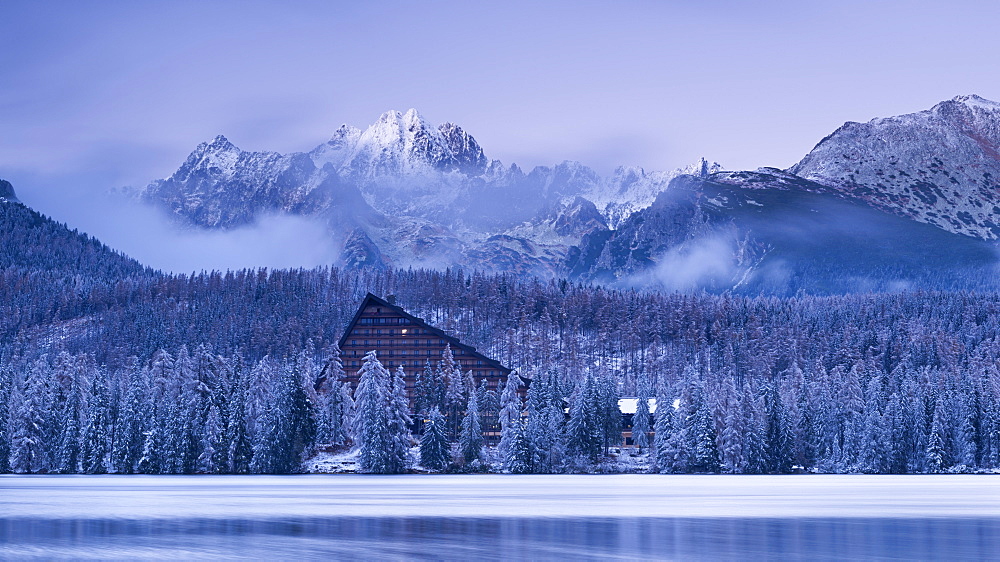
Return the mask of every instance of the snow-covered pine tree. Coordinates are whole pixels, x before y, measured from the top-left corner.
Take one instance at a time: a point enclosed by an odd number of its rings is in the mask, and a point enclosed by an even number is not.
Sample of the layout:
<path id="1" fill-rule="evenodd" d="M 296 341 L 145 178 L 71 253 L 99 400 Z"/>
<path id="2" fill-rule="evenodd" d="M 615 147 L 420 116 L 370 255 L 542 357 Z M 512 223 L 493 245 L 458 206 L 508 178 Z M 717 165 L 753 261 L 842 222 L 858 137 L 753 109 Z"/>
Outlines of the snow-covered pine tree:
<path id="1" fill-rule="evenodd" d="M 364 358 L 359 373 L 359 381 L 354 398 L 355 402 L 354 429 L 355 443 L 359 450 L 359 467 L 361 471 L 373 473 L 386 473 L 391 471 L 391 462 L 389 458 L 389 451 L 393 445 L 389 429 L 389 421 L 390 413 L 388 409 L 390 386 L 389 374 L 378 359 L 375 351 L 368 351 Z"/>
<path id="2" fill-rule="evenodd" d="M 276 448 L 283 445 L 278 442 L 281 420 L 275 409 L 278 399 L 275 395 L 279 366 L 268 356 L 266 356 L 251 369 L 249 377 L 247 416 L 249 439 L 252 454 L 249 465 L 249 472 L 255 474 L 270 474 L 276 472 L 275 467 Z"/>
<path id="3" fill-rule="evenodd" d="M 648 375 L 640 375 L 637 384 L 637 405 L 635 414 L 633 416 L 632 436 L 634 445 L 641 451 L 649 446 L 649 433 L 651 429 L 651 423 L 649 406 L 648 402 L 651 394 L 650 381 Z"/>
<path id="4" fill-rule="evenodd" d="M 463 417 L 461 434 L 459 444 L 459 452 L 463 464 L 468 465 L 477 463 L 482 459 L 484 442 L 479 414 L 479 400 L 476 392 L 470 392 L 469 400 Z"/>
<path id="5" fill-rule="evenodd" d="M 420 442 L 420 463 L 423 467 L 435 470 L 442 470 L 450 464 L 450 443 L 448 442 L 444 418 L 439 409 L 435 406 L 428 416 Z"/>
<path id="6" fill-rule="evenodd" d="M 247 413 L 249 398 L 249 373 L 241 355 L 237 354 L 229 363 L 227 371 L 231 379 L 232 392 L 230 396 L 225 429 L 225 464 L 228 473 L 245 474 L 249 472 L 253 452 L 251 440 L 252 430 L 249 426 L 250 422 Z"/>
<path id="7" fill-rule="evenodd" d="M 703 400 L 695 411 L 692 426 L 694 438 L 689 469 L 694 472 L 714 473 L 719 471 L 718 455 L 715 430 L 710 407 Z"/>
<path id="8" fill-rule="evenodd" d="M 348 384 L 340 380 L 327 381 L 326 392 L 320 396 L 320 407 L 317 431 L 317 444 L 337 447 L 345 444 L 349 440 L 350 414 L 353 409 L 353 401 L 351 397 Z"/>
<path id="9" fill-rule="evenodd" d="M 658 382 L 656 418 L 654 429 L 654 440 L 655 458 L 654 467 L 657 472 L 671 472 L 672 463 L 672 452 L 669 447 L 669 441 L 673 433 L 675 413 L 673 397 L 664 379 L 660 378 Z"/>
<path id="10" fill-rule="evenodd" d="M 486 380 L 482 380 L 481 385 L 487 387 L 481 399 L 481 417 L 483 421 L 484 431 L 494 433 L 498 433 L 501 429 L 499 424 L 500 402 L 500 395 L 498 389 L 490 388 Z"/>
<path id="11" fill-rule="evenodd" d="M 409 451 L 412 439 L 410 428 L 412 421 L 409 411 L 409 403 L 407 398 L 405 382 L 405 374 L 402 366 L 398 366 L 392 378 L 388 396 L 389 426 L 390 447 L 388 453 L 387 473 L 400 473 L 406 470 L 409 464 Z"/>
<path id="12" fill-rule="evenodd" d="M 532 452 L 530 466 L 534 472 L 551 473 L 559 468 L 564 456 L 563 412 L 562 398 L 557 395 L 555 375 L 549 370 L 534 376 L 528 392 L 528 420 L 526 437 Z"/>
<path id="13" fill-rule="evenodd" d="M 445 413 L 448 419 L 449 433 L 452 439 L 457 437 L 460 427 L 463 409 L 467 401 L 467 390 L 465 384 L 465 377 L 454 360 L 450 345 L 448 345 L 442 353 L 442 359 L 437 368 L 441 372 L 446 384 L 444 399 Z"/>
<path id="14" fill-rule="evenodd" d="M 768 384 L 765 390 L 764 401 L 765 407 L 764 416 L 766 420 L 765 453 L 766 463 L 765 467 L 766 472 L 781 474 L 789 473 L 793 464 L 792 438 L 786 410 L 782 401 L 781 395 L 776 386 Z"/>
<path id="15" fill-rule="evenodd" d="M 526 436 L 526 431 L 523 423 L 519 420 L 507 428 L 510 433 L 509 441 L 510 445 L 506 451 L 503 462 L 504 470 L 514 474 L 521 474 L 530 473 L 532 470 L 531 456 L 532 458 L 531 446 Z"/>
<path id="16" fill-rule="evenodd" d="M 148 392 L 145 375 L 146 371 L 140 368 L 138 358 L 130 357 L 125 373 L 128 373 L 123 396 L 119 404 L 115 432 L 114 446 L 111 454 L 116 473 L 129 474 L 135 472 L 136 464 L 141 455 L 143 439 L 151 408 L 146 402 Z"/>
<path id="17" fill-rule="evenodd" d="M 89 404 L 88 380 L 83 380 L 86 375 L 78 366 L 76 358 L 64 351 L 59 353 L 52 367 L 52 374 L 55 381 L 55 403 L 59 404 L 54 422 L 59 431 L 55 441 L 55 455 L 56 470 L 61 473 L 78 473 L 81 469 L 81 444 L 85 442 L 82 425 L 86 423 L 86 417 Z"/>
<path id="18" fill-rule="evenodd" d="M 609 447 L 620 444 L 622 440 L 622 418 L 619 403 L 618 381 L 605 371 L 598 374 L 595 380 L 598 397 L 598 422 L 602 431 L 605 454 L 607 454 Z"/>
<path id="19" fill-rule="evenodd" d="M 741 473 L 760 474 L 768 471 L 767 441 L 765 415 L 763 411 L 762 398 L 754 391 L 749 382 L 743 384 L 742 396 L 740 402 L 740 422 L 743 438 L 742 451 L 743 463 Z"/>
<path id="20" fill-rule="evenodd" d="M 174 369 L 176 392 L 175 414 L 170 421 L 171 432 L 168 439 L 170 451 L 171 473 L 193 474 L 197 458 L 197 426 L 200 422 L 199 418 L 202 394 L 199 383 L 195 375 L 194 362 L 186 345 L 182 344 L 177 351 Z"/>
<path id="21" fill-rule="evenodd" d="M 0 473 L 6 473 L 10 472 L 10 441 L 9 436 L 10 414 L 10 408 L 11 404 L 10 399 L 14 382 L 14 376 L 12 370 L 2 363 L 0 363 Z"/>
<path id="22" fill-rule="evenodd" d="M 224 449 L 222 419 L 218 407 L 215 403 L 210 401 L 209 408 L 201 433 L 198 447 L 199 455 L 196 465 L 196 473 L 211 474 L 221 472 L 224 465 L 220 465 L 220 451 Z"/>
<path id="23" fill-rule="evenodd" d="M 603 432 L 598 415 L 600 408 L 600 399 L 593 376 L 588 370 L 579 381 L 575 390 L 570 399 L 569 418 L 566 428 L 567 448 L 569 454 L 579 458 L 583 458 L 592 463 L 597 462 L 601 455 L 603 443 Z"/>
<path id="24" fill-rule="evenodd" d="M 110 390 L 105 381 L 104 373 L 98 373 L 95 377 L 92 393 L 90 410 L 87 425 L 83 433 L 84 437 L 83 446 L 81 450 L 81 467 L 83 472 L 93 474 L 102 474 L 114 471 L 111 455 L 114 434 L 113 401 Z"/>
<path id="25" fill-rule="evenodd" d="M 946 450 L 944 436 L 945 430 L 943 426 L 942 413 L 944 408 L 942 399 L 939 396 L 935 404 L 932 424 L 927 439 L 927 446 L 925 451 L 927 471 L 933 473 L 939 473 L 944 471 L 950 464 Z"/>
<path id="26" fill-rule="evenodd" d="M 501 438 L 498 448 L 498 454 L 502 460 L 506 458 L 511 446 L 515 428 L 521 426 L 522 406 L 518 392 L 520 385 L 520 375 L 512 374 L 508 378 L 503 388 L 500 398 L 499 422 L 501 429 Z"/>
<path id="27" fill-rule="evenodd" d="M 805 393 L 805 384 L 804 373 L 799 365 L 796 352 L 793 353 L 795 357 L 789 367 L 783 374 L 782 382 L 780 384 L 781 401 L 784 407 L 786 421 L 789 431 L 789 449 L 793 465 L 804 466 L 806 462 L 808 435 L 808 426 L 806 420 Z"/>
<path id="28" fill-rule="evenodd" d="M 48 447 L 45 432 L 46 413 L 50 402 L 47 398 L 49 394 L 48 383 L 50 367 L 45 357 L 37 359 L 20 377 L 15 377 L 10 398 L 10 444 L 9 463 L 12 473 L 34 473 L 46 469 Z"/>
<path id="29" fill-rule="evenodd" d="M 746 465 L 746 460 L 744 454 L 744 443 L 746 430 L 744 422 L 743 401 L 735 386 L 735 380 L 731 377 L 727 377 L 723 383 L 725 407 L 724 423 L 719 438 L 720 467 L 725 473 L 738 474 L 743 472 Z"/>

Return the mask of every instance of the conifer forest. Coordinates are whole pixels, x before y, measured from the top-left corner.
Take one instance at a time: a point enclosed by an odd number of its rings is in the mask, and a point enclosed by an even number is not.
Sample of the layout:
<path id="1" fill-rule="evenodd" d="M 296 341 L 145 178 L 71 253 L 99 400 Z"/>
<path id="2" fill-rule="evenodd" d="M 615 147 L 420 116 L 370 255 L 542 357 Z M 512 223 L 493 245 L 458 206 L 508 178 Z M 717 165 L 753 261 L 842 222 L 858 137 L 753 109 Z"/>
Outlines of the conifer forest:
<path id="1" fill-rule="evenodd" d="M 786 473 L 796 471 L 844 473 L 917 473 L 981 471 L 1000 467 L 1000 294 L 915 292 L 789 297 L 643 292 L 460 271 L 340 269 L 254 270 L 169 275 L 148 269 L 19 205 L 4 205 L 5 221 L 29 225 L 0 254 L 0 472 L 26 473 L 295 473 L 315 451 L 356 448 L 361 470 L 382 473 L 422 470 L 533 473 L 607 471 L 611 456 L 646 455 L 636 470 L 669 473 Z M 463 374 L 448 353 L 428 363 L 417 383 L 415 400 L 408 404 L 400 373 L 387 370 L 373 352 L 365 358 L 355 393 L 344 382 L 337 340 L 365 294 L 394 295 L 401 306 L 519 372 L 506 385 L 493 390 Z M 622 450 L 620 397 L 639 398 L 631 422 L 636 449 Z M 50 240 L 44 250 L 33 241 Z"/>

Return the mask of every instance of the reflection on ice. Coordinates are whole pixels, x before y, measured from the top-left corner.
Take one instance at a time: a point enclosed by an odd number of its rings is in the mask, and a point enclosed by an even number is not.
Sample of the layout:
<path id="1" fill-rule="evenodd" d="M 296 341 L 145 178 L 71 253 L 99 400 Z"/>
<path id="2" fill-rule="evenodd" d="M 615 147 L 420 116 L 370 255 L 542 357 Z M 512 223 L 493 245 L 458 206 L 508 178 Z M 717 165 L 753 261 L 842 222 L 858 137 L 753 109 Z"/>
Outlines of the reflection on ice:
<path id="1" fill-rule="evenodd" d="M 341 475 L 337 476 L 28 476 L 0 476 L 0 559 L 47 558 L 211 558 L 496 559 L 549 558 L 580 559 L 636 558 L 677 559 L 974 559 L 995 558 L 1000 546 L 1000 479 L 990 475 L 896 476 L 669 476 L 647 475 L 599 476 L 434 476 L 418 475 L 386 476 Z"/>
<path id="2" fill-rule="evenodd" d="M 652 519 L 648 518 L 596 519 L 509 518 L 505 519 L 395 518 L 323 518 L 276 520 L 57 520 L 13 519 L 0 522 L 0 558 L 168 558 L 315 557 L 357 559 L 597 559 L 620 558 L 693 559 L 735 559 L 770 558 L 824 560 L 919 559 L 976 560 L 992 558 L 1000 551 L 1000 519 Z"/>

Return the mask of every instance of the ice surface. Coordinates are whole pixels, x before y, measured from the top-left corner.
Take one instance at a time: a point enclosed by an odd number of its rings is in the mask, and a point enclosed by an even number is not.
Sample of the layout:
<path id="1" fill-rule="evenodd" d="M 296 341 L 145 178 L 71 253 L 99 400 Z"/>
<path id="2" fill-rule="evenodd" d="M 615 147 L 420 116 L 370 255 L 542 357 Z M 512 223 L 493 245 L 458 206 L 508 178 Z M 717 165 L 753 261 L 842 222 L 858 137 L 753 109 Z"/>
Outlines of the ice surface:
<path id="1" fill-rule="evenodd" d="M 722 475 L 430 475 L 370 476 L 365 475 L 307 475 L 295 476 L 0 476 L 0 518 L 93 519 L 359 517 L 535 518 L 539 517 L 756 518 L 855 518 L 1000 517 L 1000 479 L 987 475 L 871 476 L 855 475 L 734 476 Z"/>

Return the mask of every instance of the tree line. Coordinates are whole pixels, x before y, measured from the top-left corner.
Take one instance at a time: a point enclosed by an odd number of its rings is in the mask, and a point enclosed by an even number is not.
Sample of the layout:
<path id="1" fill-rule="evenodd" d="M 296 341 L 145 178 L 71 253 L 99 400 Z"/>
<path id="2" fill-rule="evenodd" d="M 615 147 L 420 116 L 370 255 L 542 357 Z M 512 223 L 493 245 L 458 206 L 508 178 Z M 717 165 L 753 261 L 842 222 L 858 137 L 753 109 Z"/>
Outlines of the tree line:
<path id="1" fill-rule="evenodd" d="M 620 378 L 602 367 L 572 373 L 552 366 L 534 371 L 524 400 L 517 375 L 495 390 L 461 372 L 448 350 L 418 378 L 414 402 L 408 400 L 402 371 L 387 371 L 373 350 L 365 356 L 354 393 L 345 381 L 338 350 L 306 348 L 287 360 L 262 359 L 252 364 L 238 355 L 224 358 L 203 345 L 190 351 L 183 345 L 172 352 L 158 350 L 148 362 L 113 371 L 97 364 L 91 355 L 62 353 L 0 368 L 0 472 L 159 474 L 230 473 L 291 473 L 301 471 L 305 460 L 318 451 L 356 450 L 360 471 L 397 474 L 411 469 L 537 473 L 635 470 L 668 473 L 786 473 L 796 471 L 887 473 L 960 472 L 1000 468 L 1000 377 L 993 359 L 960 373 L 902 365 L 887 374 L 869 359 L 827 370 L 820 361 L 802 369 L 797 360 L 773 379 L 739 378 L 729 369 L 714 370 L 707 355 L 697 357 L 673 377 L 660 356 L 651 352 L 649 368 L 639 376 L 637 407 L 629 428 L 623 428 Z M 628 468 L 611 462 L 614 457 L 638 452 L 648 462 Z M 622 429 L 630 429 L 636 450 L 622 451 Z"/>

